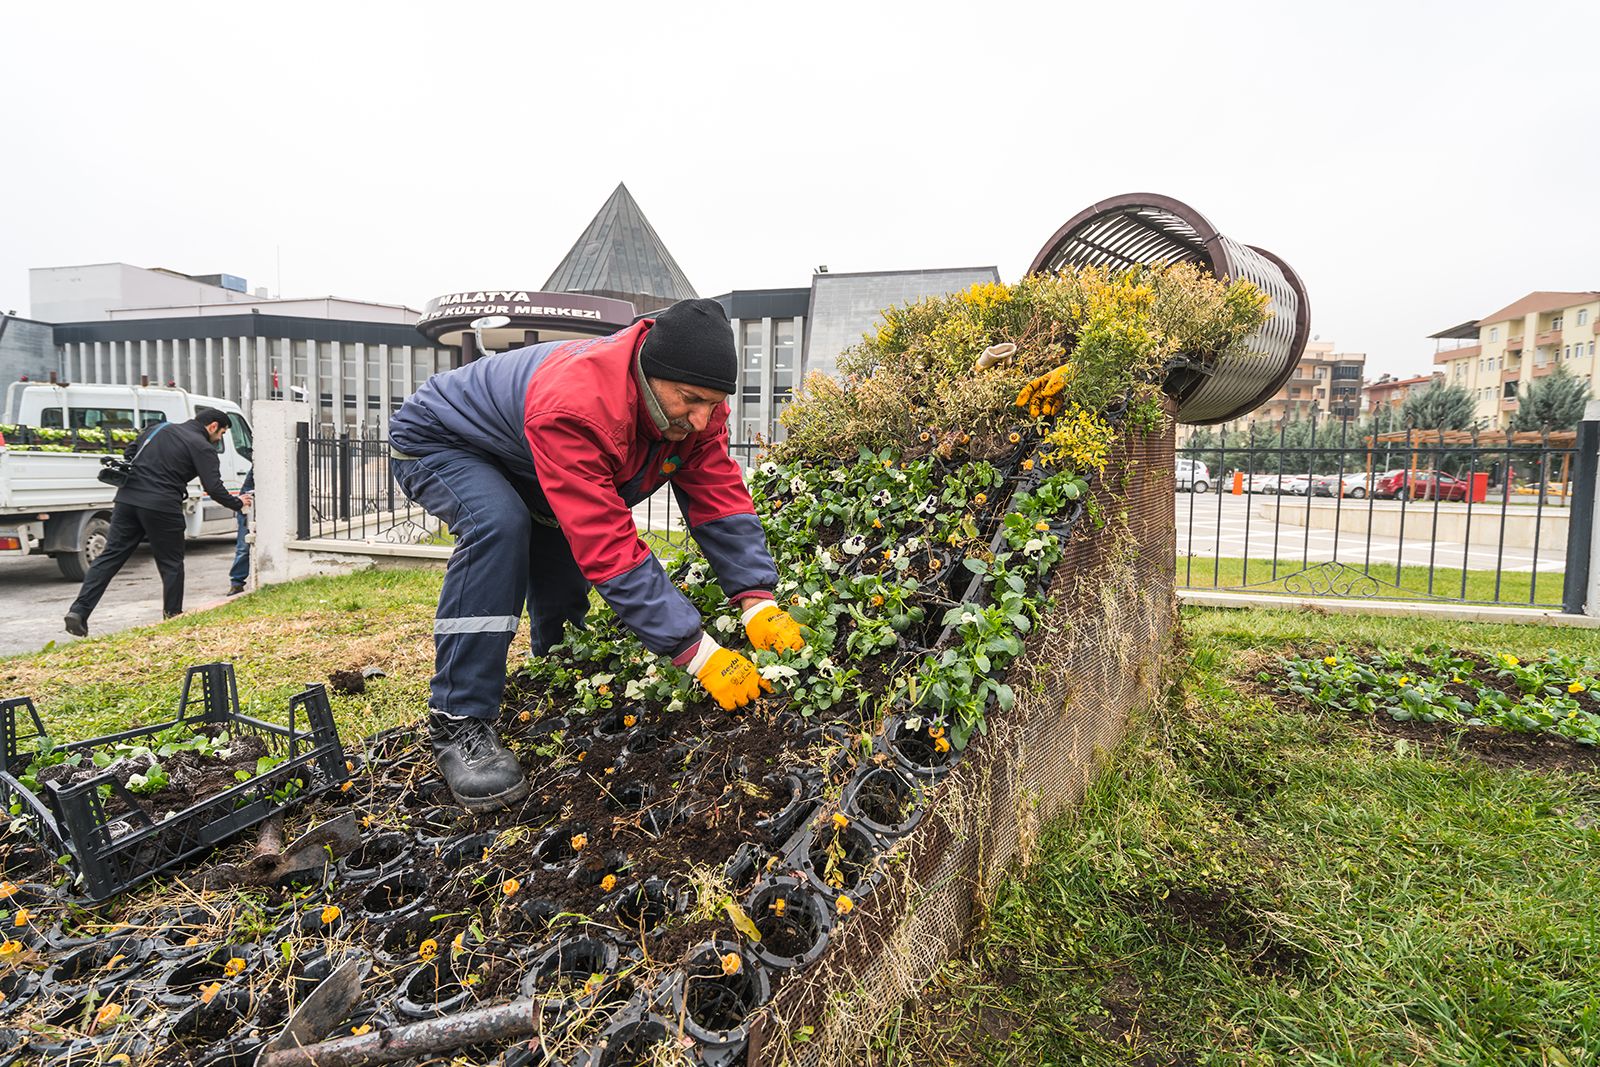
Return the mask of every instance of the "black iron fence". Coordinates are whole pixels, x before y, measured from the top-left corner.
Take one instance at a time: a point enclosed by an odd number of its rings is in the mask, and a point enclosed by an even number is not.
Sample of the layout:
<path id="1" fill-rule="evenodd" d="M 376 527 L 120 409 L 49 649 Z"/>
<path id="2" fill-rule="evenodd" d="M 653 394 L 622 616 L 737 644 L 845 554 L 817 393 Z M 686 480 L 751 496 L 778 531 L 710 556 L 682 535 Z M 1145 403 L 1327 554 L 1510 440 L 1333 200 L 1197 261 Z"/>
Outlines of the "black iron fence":
<path id="1" fill-rule="evenodd" d="M 1198 434 L 1177 450 L 1176 489 L 1190 498 L 1178 502 L 1179 587 L 1293 596 L 1332 596 L 1526 605 L 1581 612 L 1587 580 L 1595 487 L 1594 424 L 1585 423 L 1580 432 L 1524 434 L 1422 431 L 1362 437 L 1347 419 Z"/>
<path id="2" fill-rule="evenodd" d="M 299 539 L 322 538 L 416 542 L 433 538 L 448 544 L 448 534 L 432 528 L 423 509 L 411 503 L 393 479 L 388 441 L 348 434 L 316 435 L 306 423 L 297 426 L 297 532 Z M 662 489 L 632 509 L 640 531 L 660 543 L 681 543 L 686 536 L 676 498 L 669 489 Z M 729 450 L 747 471 L 762 446 L 755 444 L 732 444 Z"/>

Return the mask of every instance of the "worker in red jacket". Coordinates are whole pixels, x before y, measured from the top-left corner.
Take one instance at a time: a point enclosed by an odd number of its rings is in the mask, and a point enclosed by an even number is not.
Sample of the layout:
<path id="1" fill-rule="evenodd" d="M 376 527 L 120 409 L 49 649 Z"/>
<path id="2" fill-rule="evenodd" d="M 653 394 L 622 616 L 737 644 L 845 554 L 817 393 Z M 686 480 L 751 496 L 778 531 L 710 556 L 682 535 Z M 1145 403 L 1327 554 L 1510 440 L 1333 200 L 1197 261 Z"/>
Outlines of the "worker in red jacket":
<path id="1" fill-rule="evenodd" d="M 748 704 L 766 684 L 746 655 L 722 647 L 705 632 L 698 610 L 673 583 L 639 535 L 630 508 L 670 483 L 693 535 L 730 600 L 739 606 L 750 644 L 759 649 L 798 649 L 804 645 L 797 623 L 772 600 L 777 575 L 739 467 L 729 454 L 726 397 L 737 385 L 738 360 L 727 316 L 716 300 L 686 300 L 609 337 L 539 344 L 486 357 L 429 379 L 390 420 L 394 478 L 409 497 L 445 523 L 455 537 L 434 625 L 436 660 L 430 695 L 430 731 L 437 762 L 457 801 L 473 812 L 505 807 L 525 797 L 530 785 L 514 756 L 501 744 L 497 729 L 509 646 L 526 604 L 534 655 L 559 642 L 566 622 L 582 622 L 593 587 L 647 648 L 685 667 L 726 710 Z"/>

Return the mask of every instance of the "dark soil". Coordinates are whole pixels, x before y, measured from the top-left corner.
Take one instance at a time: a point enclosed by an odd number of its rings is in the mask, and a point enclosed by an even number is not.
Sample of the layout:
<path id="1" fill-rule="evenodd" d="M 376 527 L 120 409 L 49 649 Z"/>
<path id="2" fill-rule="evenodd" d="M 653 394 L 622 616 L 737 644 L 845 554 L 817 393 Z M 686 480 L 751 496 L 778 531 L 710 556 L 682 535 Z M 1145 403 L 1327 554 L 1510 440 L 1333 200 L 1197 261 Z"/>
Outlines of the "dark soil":
<path id="1" fill-rule="evenodd" d="M 346 695 L 359 695 L 364 693 L 366 689 L 366 677 L 360 669 L 334 670 L 329 675 L 329 686 L 333 692 Z"/>
<path id="2" fill-rule="evenodd" d="M 1401 737 L 1432 748 L 1465 752 L 1493 766 L 1562 773 L 1600 773 L 1600 751 L 1594 746 L 1582 745 L 1558 735 L 1514 732 L 1488 726 L 1468 727 L 1446 722 L 1395 721 L 1383 715 L 1373 717 L 1371 725 L 1375 732 L 1394 737 Z"/>
<path id="3" fill-rule="evenodd" d="M 241 730 L 236 732 L 228 744 L 229 755 L 225 757 L 204 756 L 192 751 L 178 752 L 159 761 L 168 778 L 168 784 L 153 794 L 135 796 L 138 806 L 155 821 L 164 813 L 181 811 L 238 784 L 237 772 L 244 771 L 254 778 L 259 759 L 269 753 L 262 737 Z M 152 765 L 149 759 L 124 759 L 108 768 L 96 768 L 91 762 L 77 768 L 61 764 L 42 770 L 38 776 L 41 785 L 54 781 L 64 787 L 96 777 L 109 771 L 118 783 L 124 786 L 133 775 L 147 773 Z M 103 801 L 105 814 L 111 819 L 130 810 L 120 794 L 114 792 Z"/>

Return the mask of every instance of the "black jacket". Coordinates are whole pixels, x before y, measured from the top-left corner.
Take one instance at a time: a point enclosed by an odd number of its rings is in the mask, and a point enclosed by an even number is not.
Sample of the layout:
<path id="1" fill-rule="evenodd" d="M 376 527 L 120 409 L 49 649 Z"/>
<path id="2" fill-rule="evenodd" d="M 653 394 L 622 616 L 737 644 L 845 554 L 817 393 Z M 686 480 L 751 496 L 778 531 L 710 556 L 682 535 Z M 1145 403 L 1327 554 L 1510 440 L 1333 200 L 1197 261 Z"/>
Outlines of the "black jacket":
<path id="1" fill-rule="evenodd" d="M 131 461 L 137 455 L 127 481 L 115 495 L 115 502 L 156 510 L 181 509 L 189 481 L 199 478 L 203 490 L 216 502 L 236 511 L 241 510 L 244 502 L 229 492 L 222 483 L 218 455 L 203 426 L 194 420 L 171 424 L 155 436 L 141 452 L 140 448 L 161 424 L 147 428 L 125 449 L 124 456 Z"/>

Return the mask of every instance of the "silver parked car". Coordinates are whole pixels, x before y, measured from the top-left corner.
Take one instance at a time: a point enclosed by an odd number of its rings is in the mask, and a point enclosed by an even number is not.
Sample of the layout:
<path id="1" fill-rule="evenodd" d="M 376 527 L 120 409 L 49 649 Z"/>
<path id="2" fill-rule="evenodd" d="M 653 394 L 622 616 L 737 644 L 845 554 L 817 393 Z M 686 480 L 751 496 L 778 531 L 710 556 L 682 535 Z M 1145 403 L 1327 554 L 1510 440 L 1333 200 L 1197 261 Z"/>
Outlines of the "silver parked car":
<path id="1" fill-rule="evenodd" d="M 1181 457 L 1176 459 L 1176 488 L 1202 494 L 1207 492 L 1211 484 L 1211 477 L 1207 465 L 1197 460 Z"/>

